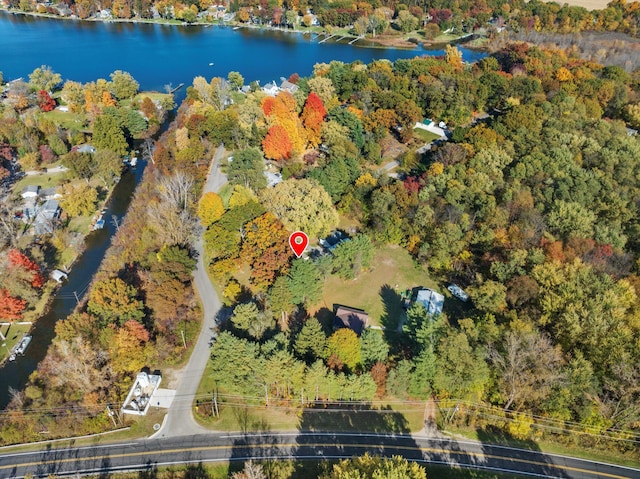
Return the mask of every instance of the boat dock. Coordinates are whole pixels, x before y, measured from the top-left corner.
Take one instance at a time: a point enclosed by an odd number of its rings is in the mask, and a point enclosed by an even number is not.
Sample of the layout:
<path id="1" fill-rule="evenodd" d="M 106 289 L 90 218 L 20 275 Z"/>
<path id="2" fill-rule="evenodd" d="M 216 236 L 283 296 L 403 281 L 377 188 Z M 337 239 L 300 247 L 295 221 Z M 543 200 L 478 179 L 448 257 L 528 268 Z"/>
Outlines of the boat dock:
<path id="1" fill-rule="evenodd" d="M 184 85 L 184 83 L 180 83 L 179 85 L 172 89 L 171 89 L 169 93 L 171 93 L 171 94 L 182 88 Z"/>
<path id="2" fill-rule="evenodd" d="M 23 356 L 32 339 L 32 336 L 25 334 L 22 339 L 18 342 L 11 352 L 9 356 L 9 361 L 15 361 L 18 355 Z"/>
<path id="3" fill-rule="evenodd" d="M 326 37 L 322 40 L 317 43 L 320 43 L 318 44 L 323 43 L 332 38 L 336 36 L 336 34 L 332 34 Z"/>

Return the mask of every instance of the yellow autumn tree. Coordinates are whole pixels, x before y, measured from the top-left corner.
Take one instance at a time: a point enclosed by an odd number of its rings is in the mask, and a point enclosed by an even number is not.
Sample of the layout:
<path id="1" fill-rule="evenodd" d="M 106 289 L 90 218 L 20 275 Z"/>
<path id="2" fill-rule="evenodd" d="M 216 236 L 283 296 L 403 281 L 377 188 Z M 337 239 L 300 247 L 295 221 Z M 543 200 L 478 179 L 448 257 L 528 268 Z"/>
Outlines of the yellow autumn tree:
<path id="1" fill-rule="evenodd" d="M 202 225 L 207 228 L 221 218 L 225 211 L 222 199 L 217 193 L 209 192 L 204 194 L 199 204 L 198 212 Z"/>

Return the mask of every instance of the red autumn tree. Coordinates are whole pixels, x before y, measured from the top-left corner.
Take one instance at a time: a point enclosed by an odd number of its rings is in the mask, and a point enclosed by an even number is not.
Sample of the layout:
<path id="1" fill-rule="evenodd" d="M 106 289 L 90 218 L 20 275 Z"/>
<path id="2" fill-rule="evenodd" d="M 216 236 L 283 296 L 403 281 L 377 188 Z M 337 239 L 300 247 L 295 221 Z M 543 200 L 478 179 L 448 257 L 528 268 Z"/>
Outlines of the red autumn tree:
<path id="1" fill-rule="evenodd" d="M 297 84 L 299 80 L 299 75 L 296 73 L 292 73 L 288 79 L 288 80 L 290 83 Z"/>
<path id="2" fill-rule="evenodd" d="M 43 90 L 37 91 L 37 101 L 40 108 L 43 112 L 47 112 L 51 111 L 55 108 L 56 104 L 55 100 L 51 98 L 47 91 Z"/>
<path id="3" fill-rule="evenodd" d="M 30 283 L 32 287 L 39 288 L 44 285 L 44 278 L 38 265 L 17 249 L 13 249 L 9 251 L 8 256 L 10 266 L 23 269 L 32 273 Z"/>
<path id="4" fill-rule="evenodd" d="M 312 147 L 319 144 L 321 139 L 321 125 L 327 113 L 322 101 L 318 95 L 314 92 L 311 92 L 307 98 L 301 115 L 301 119 L 306 130 L 308 140 Z"/>
<path id="5" fill-rule="evenodd" d="M 290 158 L 293 146 L 289 135 L 286 129 L 280 125 L 274 125 L 269 130 L 265 138 L 262 143 L 264 153 L 267 158 L 279 161 L 285 160 Z"/>
<path id="6" fill-rule="evenodd" d="M 0 319 L 7 320 L 16 320 L 22 318 L 22 313 L 26 307 L 27 301 L 19 298 L 13 297 L 7 289 L 0 289 Z"/>

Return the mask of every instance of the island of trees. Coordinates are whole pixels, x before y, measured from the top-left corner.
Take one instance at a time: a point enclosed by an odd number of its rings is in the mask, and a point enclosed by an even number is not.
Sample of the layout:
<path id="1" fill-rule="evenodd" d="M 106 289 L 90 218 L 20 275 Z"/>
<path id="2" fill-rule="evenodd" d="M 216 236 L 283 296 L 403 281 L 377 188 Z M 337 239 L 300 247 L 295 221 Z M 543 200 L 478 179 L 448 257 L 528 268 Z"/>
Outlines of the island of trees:
<path id="1" fill-rule="evenodd" d="M 348 403 L 367 410 L 428 400 L 442 407 L 439 423 L 496 432 L 518 439 L 548 438 L 635 453 L 640 415 L 640 323 L 638 319 L 638 140 L 633 129 L 639 122 L 638 74 L 580 59 L 563 51 L 512 44 L 473 65 L 464 65 L 457 49 L 448 47 L 446 57 L 347 64 L 317 64 L 310 78 L 290 77 L 291 88 L 271 96 L 256 87 L 241 90 L 245 79 L 233 72 L 225 79 L 195 78 L 171 128 L 156 142 L 152 164 L 83 308 L 56 326 L 57 339 L 26 390 L 17 394 L 2 422 L 3 442 L 35 439 L 41 430 L 94 431 L 109 426 L 104 404 L 121 402 L 139 368 L 179 362 L 184 350 L 180 331 L 199 317 L 190 279 L 198 230 L 203 227 L 207 265 L 227 304 L 229 315 L 212 347 L 210 373 L 216 387 L 197 408 L 202 420 L 215 422 L 242 402 L 246 407 L 302 412 L 301 428 L 316 409 Z M 339 289 L 351 290 L 354 304 L 374 272 L 403 257 L 410 257 L 422 280 L 444 291 L 447 284 L 457 283 L 471 295 L 467 304 L 447 295 L 444 312 L 433 315 L 417 302 L 403 312 L 400 293 L 392 283 L 379 288 L 384 311 L 372 319 L 384 329 L 332 329 L 331 299 Z M 289 233 L 302 228 L 315 243 L 339 226 L 351 237 L 331 253 L 295 260 L 286 243 Z M 213 153 L 221 142 L 233 152 L 225 168 L 230 184 L 217 194 L 200 195 Z M 447 123 L 450 137 L 428 145 L 414 126 L 427 118 Z M 394 158 L 399 164 L 397 175 L 380 166 Z M 280 174 L 283 181 L 268 185 L 266 173 Z M 408 426 L 387 424 L 396 432 Z M 108 117 L 108 105 L 97 118 Z"/>

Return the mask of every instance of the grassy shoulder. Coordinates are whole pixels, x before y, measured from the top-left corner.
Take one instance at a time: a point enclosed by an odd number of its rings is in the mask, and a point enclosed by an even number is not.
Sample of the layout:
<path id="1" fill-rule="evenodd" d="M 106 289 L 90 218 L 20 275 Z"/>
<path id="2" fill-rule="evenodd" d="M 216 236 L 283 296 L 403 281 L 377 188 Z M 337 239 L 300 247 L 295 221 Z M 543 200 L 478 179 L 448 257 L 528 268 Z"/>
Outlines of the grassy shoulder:
<path id="1" fill-rule="evenodd" d="M 548 440 L 522 441 L 494 436 L 488 437 L 484 430 L 478 429 L 464 428 L 448 425 L 443 432 L 453 438 L 468 439 L 485 443 L 499 444 L 517 448 L 538 450 L 545 453 L 575 457 L 590 460 L 638 468 L 640 467 L 640 461 L 632 455 L 628 455 L 613 451 L 598 450 L 597 448 L 586 448 L 575 445 L 570 445 Z"/>
<path id="2" fill-rule="evenodd" d="M 151 470 L 151 474 L 143 475 L 138 472 L 109 474 L 111 479 L 138 479 L 142 477 L 152 477 L 156 479 L 186 479 L 190 478 L 211 479 L 226 479 L 233 473 L 242 470 L 242 462 L 221 464 L 206 464 L 201 463 L 178 466 L 165 467 Z M 336 461 L 300 461 L 282 460 L 280 461 L 255 461 L 263 466 L 263 469 L 269 473 L 268 477 L 283 479 L 308 479 L 315 478 L 331 467 Z M 460 468 L 455 468 L 428 464 L 424 464 L 428 478 L 451 479 L 510 479 L 520 477 L 515 475 L 496 473 L 488 471 Z"/>
<path id="3" fill-rule="evenodd" d="M 383 401 L 376 401 L 360 405 L 333 403 L 321 404 L 314 407 L 300 407 L 299 401 L 293 400 L 271 402 L 269 406 L 230 396 L 219 397 L 218 402 L 219 417 L 214 417 L 212 403 L 216 384 L 212 376 L 211 362 L 209 362 L 201 379 L 196 396 L 199 399 L 194 409 L 194 416 L 200 425 L 213 430 L 253 432 L 302 430 L 356 432 L 381 432 L 409 433 L 420 431 L 424 424 L 424 401 L 398 403 Z"/>

